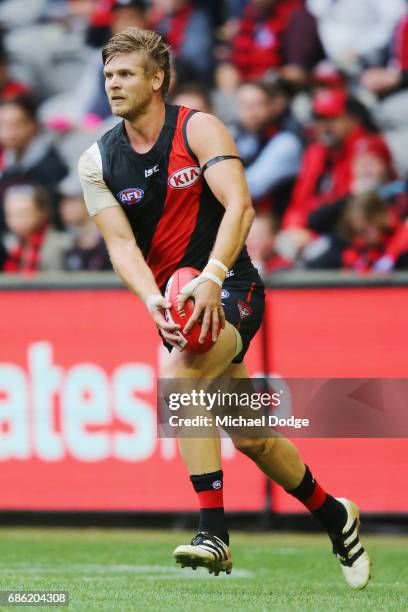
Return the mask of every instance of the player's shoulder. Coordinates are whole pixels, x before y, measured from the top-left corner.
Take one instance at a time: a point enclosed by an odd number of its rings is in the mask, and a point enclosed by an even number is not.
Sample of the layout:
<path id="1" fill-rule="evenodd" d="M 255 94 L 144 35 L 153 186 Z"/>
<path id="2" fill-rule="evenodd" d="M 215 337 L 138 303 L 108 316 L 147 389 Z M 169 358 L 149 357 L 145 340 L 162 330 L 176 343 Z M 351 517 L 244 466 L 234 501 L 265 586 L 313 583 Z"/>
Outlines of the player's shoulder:
<path id="1" fill-rule="evenodd" d="M 233 150 L 235 151 L 231 134 L 225 125 L 216 117 L 210 113 L 198 112 L 192 116 L 187 125 L 186 136 L 190 146 L 195 155 L 198 155 L 198 151 L 204 149 L 208 152 L 208 147 L 217 149 L 224 154 Z"/>
<path id="2" fill-rule="evenodd" d="M 87 148 L 79 157 L 79 169 L 88 163 L 98 163 L 101 156 L 97 140 L 92 145 Z"/>
<path id="3" fill-rule="evenodd" d="M 102 158 L 98 142 L 95 142 L 79 156 L 78 167 L 79 177 L 82 179 L 95 180 L 99 180 L 102 173 Z"/>
<path id="4" fill-rule="evenodd" d="M 218 119 L 215 115 L 201 111 L 196 111 L 189 120 L 190 127 L 196 127 L 200 129 L 226 129 L 225 125 Z"/>
<path id="5" fill-rule="evenodd" d="M 98 140 L 91 145 L 79 158 L 79 167 L 80 171 L 88 168 L 89 164 L 97 167 L 99 171 L 102 171 L 102 157 L 116 150 L 119 143 L 123 136 L 123 122 L 121 122 L 116 124 L 110 129 L 103 133 Z"/>
<path id="6" fill-rule="evenodd" d="M 231 137 L 229 132 L 225 125 L 215 116 L 209 113 L 198 111 L 188 120 L 187 131 L 188 139 L 192 142 L 205 140 L 207 141 L 223 139 L 230 139 Z"/>
<path id="7" fill-rule="evenodd" d="M 184 124 L 201 126 L 205 129 L 205 126 L 218 126 L 225 127 L 223 124 L 215 115 L 180 105 L 170 105 L 168 115 L 178 115 L 177 128 L 183 128 Z"/>
<path id="8" fill-rule="evenodd" d="M 102 134 L 98 141 L 99 146 L 105 148 L 113 147 L 117 145 L 119 141 L 123 139 L 124 136 L 123 121 L 122 119 L 120 122 L 115 124 L 113 127 Z"/>

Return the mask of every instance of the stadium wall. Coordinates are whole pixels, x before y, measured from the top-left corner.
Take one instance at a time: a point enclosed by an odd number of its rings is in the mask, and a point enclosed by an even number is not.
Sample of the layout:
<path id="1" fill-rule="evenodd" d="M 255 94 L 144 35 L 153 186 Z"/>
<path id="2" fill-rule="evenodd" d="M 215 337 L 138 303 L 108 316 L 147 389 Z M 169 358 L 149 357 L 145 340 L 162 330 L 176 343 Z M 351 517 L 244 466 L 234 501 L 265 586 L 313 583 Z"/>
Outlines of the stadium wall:
<path id="1" fill-rule="evenodd" d="M 155 328 L 143 305 L 109 275 L 97 275 L 91 281 L 88 275 L 1 280 L 0 409 L 0 513 L 28 511 L 75 512 L 191 512 L 197 505 L 173 440 L 156 438 L 155 396 L 156 378 L 161 359 L 165 359 Z M 323 274 L 307 275 L 288 274 L 277 277 L 269 283 L 265 325 L 254 341 L 247 359 L 252 374 L 259 376 L 266 372 L 288 377 L 407 377 L 408 319 L 406 315 L 408 279 L 406 275 L 374 279 Z M 296 441 L 306 462 L 312 465 L 322 484 L 338 494 L 354 498 L 365 513 L 407 514 L 408 510 L 408 491 L 400 485 L 400 475 L 408 470 L 408 446 L 405 439 L 304 439 Z M 265 480 L 247 459 L 237 454 L 228 440 L 222 440 L 226 484 L 226 507 L 229 512 L 260 513 L 267 507 L 277 515 L 302 512 L 301 506 L 276 486 L 269 493 Z"/>

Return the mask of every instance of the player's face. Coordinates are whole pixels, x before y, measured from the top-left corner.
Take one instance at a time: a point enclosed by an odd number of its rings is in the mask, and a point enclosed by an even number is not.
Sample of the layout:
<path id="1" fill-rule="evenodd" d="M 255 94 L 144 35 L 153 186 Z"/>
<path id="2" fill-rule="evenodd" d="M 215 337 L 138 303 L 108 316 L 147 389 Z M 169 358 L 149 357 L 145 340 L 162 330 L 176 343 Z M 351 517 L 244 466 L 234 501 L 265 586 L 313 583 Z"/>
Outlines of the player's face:
<path id="1" fill-rule="evenodd" d="M 135 52 L 133 53 L 116 55 L 106 63 L 104 68 L 105 80 L 105 88 L 109 101 L 113 115 L 122 117 L 131 121 L 141 115 L 149 105 L 155 92 L 160 88 L 160 75 L 147 76 L 145 66 L 145 58 L 142 53 Z"/>

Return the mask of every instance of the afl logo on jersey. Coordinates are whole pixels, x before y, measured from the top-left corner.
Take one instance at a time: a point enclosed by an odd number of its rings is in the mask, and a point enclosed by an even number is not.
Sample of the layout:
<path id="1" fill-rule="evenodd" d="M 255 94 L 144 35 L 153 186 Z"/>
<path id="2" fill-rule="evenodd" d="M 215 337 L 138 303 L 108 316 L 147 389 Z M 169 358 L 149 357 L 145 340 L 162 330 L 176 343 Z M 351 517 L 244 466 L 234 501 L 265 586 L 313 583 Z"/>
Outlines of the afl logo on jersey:
<path id="1" fill-rule="evenodd" d="M 188 166 L 174 172 L 170 175 L 168 179 L 168 183 L 172 188 L 179 189 L 186 188 L 192 185 L 200 178 L 201 174 L 201 168 L 198 166 Z"/>
<path id="2" fill-rule="evenodd" d="M 122 204 L 131 205 L 139 203 L 143 199 L 144 195 L 144 191 L 142 189 L 133 187 L 134 188 L 128 188 L 119 192 L 117 195 Z"/>

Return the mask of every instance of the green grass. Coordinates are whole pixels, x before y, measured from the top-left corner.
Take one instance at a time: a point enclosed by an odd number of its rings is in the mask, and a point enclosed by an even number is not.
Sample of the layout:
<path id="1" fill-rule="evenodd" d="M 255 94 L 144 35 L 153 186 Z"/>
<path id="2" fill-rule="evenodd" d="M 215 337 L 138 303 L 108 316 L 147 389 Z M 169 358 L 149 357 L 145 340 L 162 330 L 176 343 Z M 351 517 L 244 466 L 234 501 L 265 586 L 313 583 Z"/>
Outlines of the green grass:
<path id="1" fill-rule="evenodd" d="M 191 534 L 168 531 L 86 530 L 0 529 L 0 590 L 68 590 L 70 594 L 69 612 L 108 611 L 123 612 L 176 610 L 198 612 L 231 610 L 237 612 L 272 610 L 311 611 L 396 611 L 408 610 L 408 538 L 367 536 L 364 541 L 373 561 L 372 580 L 364 591 L 353 591 L 344 584 L 337 560 L 331 555 L 328 540 L 323 535 L 269 534 L 233 534 L 234 569 L 231 576 L 210 576 L 203 570 L 180 569 L 172 563 L 172 552 L 175 546 L 188 540 Z M 60 610 L 64 608 L 28 608 L 40 610 Z M 16 611 L 16 607 L 1 608 Z"/>

